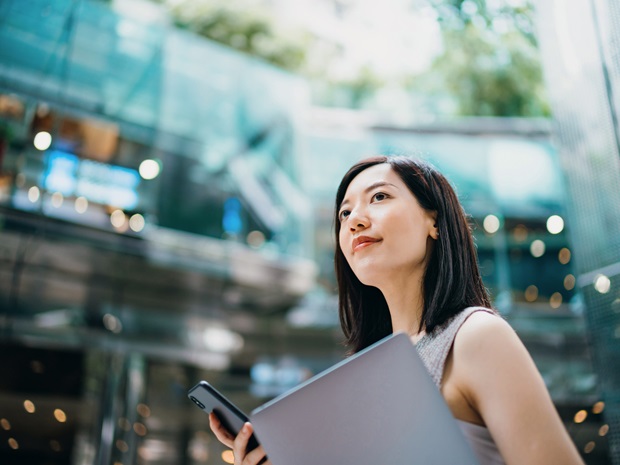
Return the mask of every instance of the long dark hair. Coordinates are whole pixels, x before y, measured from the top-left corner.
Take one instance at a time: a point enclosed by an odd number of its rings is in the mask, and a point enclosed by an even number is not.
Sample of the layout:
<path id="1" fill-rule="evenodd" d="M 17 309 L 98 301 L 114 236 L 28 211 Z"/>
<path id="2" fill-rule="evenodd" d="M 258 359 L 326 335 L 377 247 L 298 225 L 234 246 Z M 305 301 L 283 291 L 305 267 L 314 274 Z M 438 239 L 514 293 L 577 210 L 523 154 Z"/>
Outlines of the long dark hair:
<path id="1" fill-rule="evenodd" d="M 365 169 L 380 164 L 389 164 L 394 172 L 398 174 L 418 201 L 421 207 L 428 211 L 436 212 L 439 235 L 432 250 L 423 281 L 423 312 L 419 329 L 429 333 L 469 306 L 491 307 L 490 298 L 481 278 L 471 229 L 464 211 L 453 188 L 444 176 L 427 163 L 402 156 L 377 156 L 362 160 L 352 166 L 344 176 L 337 190 L 334 215 L 336 245 L 335 252 L 335 269 L 338 285 L 340 323 L 345 336 L 345 342 L 352 352 L 357 352 L 391 333 L 392 327 L 388 306 L 383 295 L 377 288 L 362 284 L 352 271 L 341 250 L 339 242 L 340 224 L 338 213 L 350 182 Z"/>

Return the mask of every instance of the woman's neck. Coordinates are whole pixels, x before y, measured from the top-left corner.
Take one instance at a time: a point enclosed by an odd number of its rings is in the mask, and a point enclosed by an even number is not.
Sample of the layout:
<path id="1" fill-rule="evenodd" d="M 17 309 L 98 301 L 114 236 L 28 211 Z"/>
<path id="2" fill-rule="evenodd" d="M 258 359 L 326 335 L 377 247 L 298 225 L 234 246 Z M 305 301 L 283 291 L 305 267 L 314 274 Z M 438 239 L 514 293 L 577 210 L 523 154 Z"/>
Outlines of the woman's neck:
<path id="1" fill-rule="evenodd" d="M 412 336 L 416 336 L 420 331 L 420 324 L 422 320 L 423 306 L 423 300 L 422 285 L 421 280 L 410 281 L 406 283 L 400 283 L 396 286 L 393 281 L 388 285 L 380 289 L 383 294 L 389 309 L 391 317 L 393 332 L 405 332 Z"/>

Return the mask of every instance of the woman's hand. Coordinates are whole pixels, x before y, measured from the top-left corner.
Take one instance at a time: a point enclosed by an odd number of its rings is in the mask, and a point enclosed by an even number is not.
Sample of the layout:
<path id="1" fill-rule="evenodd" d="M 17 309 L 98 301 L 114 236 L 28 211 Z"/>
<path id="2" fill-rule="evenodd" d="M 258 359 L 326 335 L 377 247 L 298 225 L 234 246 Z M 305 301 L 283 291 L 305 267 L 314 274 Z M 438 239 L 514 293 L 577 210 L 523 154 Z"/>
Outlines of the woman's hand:
<path id="1" fill-rule="evenodd" d="M 266 458 L 266 454 L 262 445 L 246 453 L 248 442 L 253 432 L 253 426 L 249 423 L 245 423 L 239 434 L 235 437 L 223 426 L 215 414 L 212 411 L 209 415 L 210 428 L 220 442 L 233 450 L 234 460 L 234 465 L 259 465 L 257 464 L 272 465 Z"/>

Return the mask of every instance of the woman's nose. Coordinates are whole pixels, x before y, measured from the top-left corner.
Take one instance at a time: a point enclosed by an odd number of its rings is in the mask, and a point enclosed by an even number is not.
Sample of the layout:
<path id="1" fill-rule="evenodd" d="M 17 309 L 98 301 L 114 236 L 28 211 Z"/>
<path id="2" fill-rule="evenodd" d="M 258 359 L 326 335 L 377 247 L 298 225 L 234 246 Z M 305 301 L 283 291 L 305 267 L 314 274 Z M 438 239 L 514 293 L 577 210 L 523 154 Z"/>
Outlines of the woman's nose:
<path id="1" fill-rule="evenodd" d="M 365 213 L 357 209 L 352 211 L 349 217 L 349 227 L 351 231 L 355 231 L 367 228 L 369 224 L 368 218 Z"/>

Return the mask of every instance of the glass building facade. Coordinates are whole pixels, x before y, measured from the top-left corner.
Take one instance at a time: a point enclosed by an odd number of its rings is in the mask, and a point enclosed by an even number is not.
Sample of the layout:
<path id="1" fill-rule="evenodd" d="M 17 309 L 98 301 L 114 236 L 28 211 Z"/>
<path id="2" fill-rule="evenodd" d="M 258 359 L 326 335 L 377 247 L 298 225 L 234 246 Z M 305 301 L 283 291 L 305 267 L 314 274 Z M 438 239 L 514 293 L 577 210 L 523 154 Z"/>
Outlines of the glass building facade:
<path id="1" fill-rule="evenodd" d="M 572 224 L 571 233 L 574 249 L 577 286 L 582 294 L 587 308 L 586 317 L 588 334 L 599 379 L 600 390 L 605 403 L 605 420 L 609 427 L 610 456 L 613 464 L 620 464 L 620 128 L 618 115 L 620 111 L 620 7 L 617 2 L 604 0 L 579 0 L 569 5 L 551 1 L 541 1 L 539 8 L 539 32 L 547 79 L 555 115 L 559 152 L 568 187 L 569 218 Z"/>
<path id="2" fill-rule="evenodd" d="M 305 80 L 171 26 L 155 6 L 144 2 L 138 16 L 112 9 L 113 4 L 94 1 L 6 0 L 0 7 L 0 357 L 7 376 L 0 377 L 0 462 L 8 464 L 226 464 L 227 452 L 209 433 L 207 417 L 185 397 L 189 387 L 206 378 L 248 411 L 344 357 L 334 295 L 332 201 L 340 177 L 355 160 L 372 153 L 407 154 L 425 158 L 448 175 L 471 217 L 484 278 L 495 305 L 517 331 L 535 359 L 568 430 L 589 465 L 610 463 L 613 449 L 614 375 L 612 354 L 605 358 L 613 335 L 614 276 L 613 233 L 619 219 L 611 195 L 602 218 L 586 205 L 576 210 L 575 183 L 589 184 L 591 202 L 600 200 L 594 188 L 618 186 L 613 158 L 595 155 L 602 177 L 579 178 L 584 162 L 566 179 L 568 148 L 566 135 L 556 141 L 553 123 L 547 120 L 473 119 L 404 127 L 354 112 L 312 108 Z M 609 292 L 601 294 L 588 279 L 603 274 L 610 279 Z M 607 240 L 587 229 L 601 221 L 610 227 Z M 594 263 L 588 247 L 596 247 L 602 261 Z"/>

